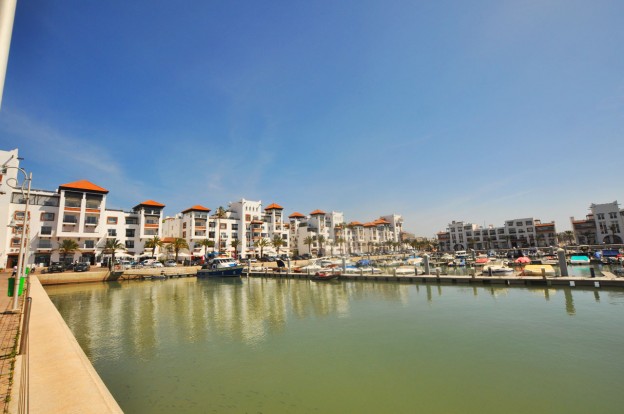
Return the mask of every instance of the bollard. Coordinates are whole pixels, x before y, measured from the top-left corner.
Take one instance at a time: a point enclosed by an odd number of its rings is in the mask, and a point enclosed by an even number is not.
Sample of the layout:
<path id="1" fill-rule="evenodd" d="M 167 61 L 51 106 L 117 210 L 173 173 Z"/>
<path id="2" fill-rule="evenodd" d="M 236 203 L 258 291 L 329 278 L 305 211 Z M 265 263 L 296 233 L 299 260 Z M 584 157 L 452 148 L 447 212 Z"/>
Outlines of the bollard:
<path id="1" fill-rule="evenodd" d="M 414 268 L 415 272 L 416 277 L 418 274 L 418 269 L 416 266 Z"/>
<path id="2" fill-rule="evenodd" d="M 566 277 L 569 276 L 568 271 L 565 250 L 561 248 L 560 247 L 557 251 L 557 255 L 558 257 L 561 274 L 562 277 Z"/>
<path id="3" fill-rule="evenodd" d="M 542 279 L 546 279 L 546 269 L 542 267 L 541 269 Z"/>
<path id="4" fill-rule="evenodd" d="M 492 277 L 493 275 L 493 271 L 491 267 L 489 267 L 488 270 L 488 276 Z"/>
<path id="5" fill-rule="evenodd" d="M 441 270 L 440 268 L 436 268 L 435 271 L 437 279 L 438 278 L 440 278 L 440 270 Z"/>
<path id="6" fill-rule="evenodd" d="M 251 269 L 251 261 L 252 260 L 248 259 L 248 263 L 247 266 L 248 264 L 247 273 L 247 277 L 251 276 L 250 275 Z"/>
<path id="7" fill-rule="evenodd" d="M 595 278 L 595 270 L 594 268 L 590 268 L 590 276 L 591 278 Z"/>
<path id="8" fill-rule="evenodd" d="M 291 265 L 290 258 L 287 259 L 287 265 L 288 273 L 290 276 L 291 272 Z"/>
<path id="9" fill-rule="evenodd" d="M 430 255 L 426 254 L 423 256 L 424 270 L 424 274 L 429 275 L 430 275 L 430 271 L 429 256 Z"/>

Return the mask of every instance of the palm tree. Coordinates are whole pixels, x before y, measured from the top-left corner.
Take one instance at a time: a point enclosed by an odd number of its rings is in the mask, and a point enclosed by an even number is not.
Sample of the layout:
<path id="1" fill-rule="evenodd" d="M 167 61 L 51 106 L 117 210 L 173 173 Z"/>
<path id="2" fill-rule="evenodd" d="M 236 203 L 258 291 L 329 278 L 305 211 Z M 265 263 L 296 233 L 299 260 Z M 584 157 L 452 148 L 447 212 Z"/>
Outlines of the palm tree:
<path id="1" fill-rule="evenodd" d="M 564 237 L 568 242 L 569 245 L 575 241 L 575 236 L 573 231 L 569 230 L 568 230 L 564 232 Z"/>
<path id="2" fill-rule="evenodd" d="M 74 240 L 68 239 L 64 239 L 60 244 L 58 250 L 62 257 L 62 262 L 65 263 L 66 261 L 66 257 L 68 254 L 72 254 L 72 256 L 74 252 L 79 251 L 79 247 L 78 243 Z"/>
<path id="3" fill-rule="evenodd" d="M 309 246 L 309 253 L 311 256 L 311 247 L 314 242 L 315 242 L 314 237 L 310 236 L 307 236 L 304 240 L 304 242 L 303 243 Z"/>
<path id="4" fill-rule="evenodd" d="M 234 250 L 234 254 L 235 258 L 238 258 L 238 248 L 241 244 L 242 243 L 241 240 L 237 239 L 233 239 L 230 244 L 231 246 Z"/>
<path id="5" fill-rule="evenodd" d="M 208 247 L 209 248 L 214 248 L 215 244 L 216 243 L 212 240 L 207 239 L 203 239 L 197 243 L 199 246 L 204 247 L 204 256 L 206 256 Z"/>
<path id="6" fill-rule="evenodd" d="M 280 235 L 276 234 L 275 234 L 271 242 L 272 246 L 276 249 L 277 255 L 279 255 L 280 247 L 284 245 L 284 241 Z"/>
<path id="7" fill-rule="evenodd" d="M 107 239 L 104 247 L 103 252 L 107 254 L 111 254 L 111 264 L 115 262 L 115 254 L 117 250 L 125 250 L 125 246 L 117 239 L 115 238 L 111 238 L 113 239 Z"/>
<path id="8" fill-rule="evenodd" d="M 266 247 L 270 245 L 270 243 L 267 239 L 263 238 L 260 238 L 255 244 L 256 247 L 260 247 L 260 258 L 264 257 L 263 256 L 263 251 L 264 247 Z"/>
<path id="9" fill-rule="evenodd" d="M 341 254 L 342 255 L 346 254 L 345 253 L 344 250 L 344 246 L 345 240 L 343 237 L 339 237 L 336 239 L 336 243 L 340 246 Z"/>
<path id="10" fill-rule="evenodd" d="M 220 224 L 221 219 L 225 218 L 226 216 L 227 211 L 221 206 L 219 207 L 218 207 L 215 213 L 215 215 L 217 218 L 217 232 L 218 232 L 217 236 L 218 236 L 217 248 L 220 252 L 222 245 L 221 247 L 220 237 L 221 233 Z"/>
<path id="11" fill-rule="evenodd" d="M 155 258 L 155 254 L 156 248 L 161 247 L 162 247 L 163 243 L 161 239 L 157 236 L 154 236 L 154 237 L 150 239 L 145 242 L 145 248 L 150 249 L 152 249 L 152 256 L 153 260 Z"/>
<path id="12" fill-rule="evenodd" d="M 188 250 L 189 246 L 187 242 L 184 238 L 179 238 L 179 237 L 174 239 L 171 243 L 168 243 L 168 247 L 172 249 L 175 254 L 175 259 L 176 263 L 178 262 L 178 258 L 180 250 Z"/>
<path id="13" fill-rule="evenodd" d="M 323 243 L 327 242 L 324 236 L 325 235 L 319 235 L 317 238 L 317 240 L 319 244 L 319 250 L 318 255 L 320 256 L 324 254 L 323 247 Z"/>
<path id="14" fill-rule="evenodd" d="M 615 235 L 617 232 L 618 228 L 617 224 L 614 223 L 609 226 L 609 229 L 612 234 L 611 241 L 612 244 L 616 244 Z"/>

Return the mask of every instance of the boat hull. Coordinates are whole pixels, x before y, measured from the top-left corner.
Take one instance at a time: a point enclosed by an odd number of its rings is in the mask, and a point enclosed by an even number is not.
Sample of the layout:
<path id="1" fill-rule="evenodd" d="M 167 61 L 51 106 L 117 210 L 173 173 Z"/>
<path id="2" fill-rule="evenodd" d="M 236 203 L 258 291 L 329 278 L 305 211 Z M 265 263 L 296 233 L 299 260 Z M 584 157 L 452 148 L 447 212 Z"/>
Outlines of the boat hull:
<path id="1" fill-rule="evenodd" d="M 197 278 L 206 278 L 215 277 L 219 278 L 224 277 L 240 277 L 244 268 L 243 266 L 234 266 L 234 267 L 211 269 L 201 269 L 197 271 Z"/>

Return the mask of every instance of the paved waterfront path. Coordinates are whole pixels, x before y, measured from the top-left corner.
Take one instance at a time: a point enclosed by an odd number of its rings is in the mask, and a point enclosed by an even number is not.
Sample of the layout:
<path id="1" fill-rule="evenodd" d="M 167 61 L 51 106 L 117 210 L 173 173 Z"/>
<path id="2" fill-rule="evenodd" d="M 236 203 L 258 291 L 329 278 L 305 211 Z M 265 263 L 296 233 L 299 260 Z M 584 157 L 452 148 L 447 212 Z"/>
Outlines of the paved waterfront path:
<path id="1" fill-rule="evenodd" d="M 7 296 L 8 286 L 8 280 L 11 273 L 0 273 L 0 371 L 0 404 L 2 408 L 2 413 L 8 412 L 7 396 L 10 391 L 10 385 L 11 369 L 15 360 L 16 342 L 16 338 L 19 327 L 21 315 L 20 313 L 10 313 L 13 306 L 13 298 Z M 20 310 L 23 303 L 23 297 L 20 297 Z"/>

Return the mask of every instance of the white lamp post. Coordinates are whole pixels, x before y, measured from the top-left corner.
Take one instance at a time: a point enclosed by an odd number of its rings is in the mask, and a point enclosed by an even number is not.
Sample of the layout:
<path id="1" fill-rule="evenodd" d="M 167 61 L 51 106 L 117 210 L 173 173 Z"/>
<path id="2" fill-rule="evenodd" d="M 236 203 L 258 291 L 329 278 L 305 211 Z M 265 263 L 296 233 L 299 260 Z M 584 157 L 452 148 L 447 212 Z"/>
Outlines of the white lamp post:
<path id="1" fill-rule="evenodd" d="M 24 174 L 24 179 L 19 186 L 17 178 L 10 178 L 6 180 L 6 184 L 10 187 L 14 189 L 20 190 L 25 199 L 24 215 L 18 257 L 18 268 L 15 277 L 13 295 L 13 305 L 12 312 L 19 312 L 18 297 L 20 279 L 24 273 L 28 244 L 29 234 L 27 238 L 26 230 L 29 225 L 29 220 L 28 211 L 32 177 L 32 173 L 27 173 L 23 168 L 4 165 L 2 167 L 2 173 L 6 173 L 7 169 L 12 168 L 16 169 Z"/>

